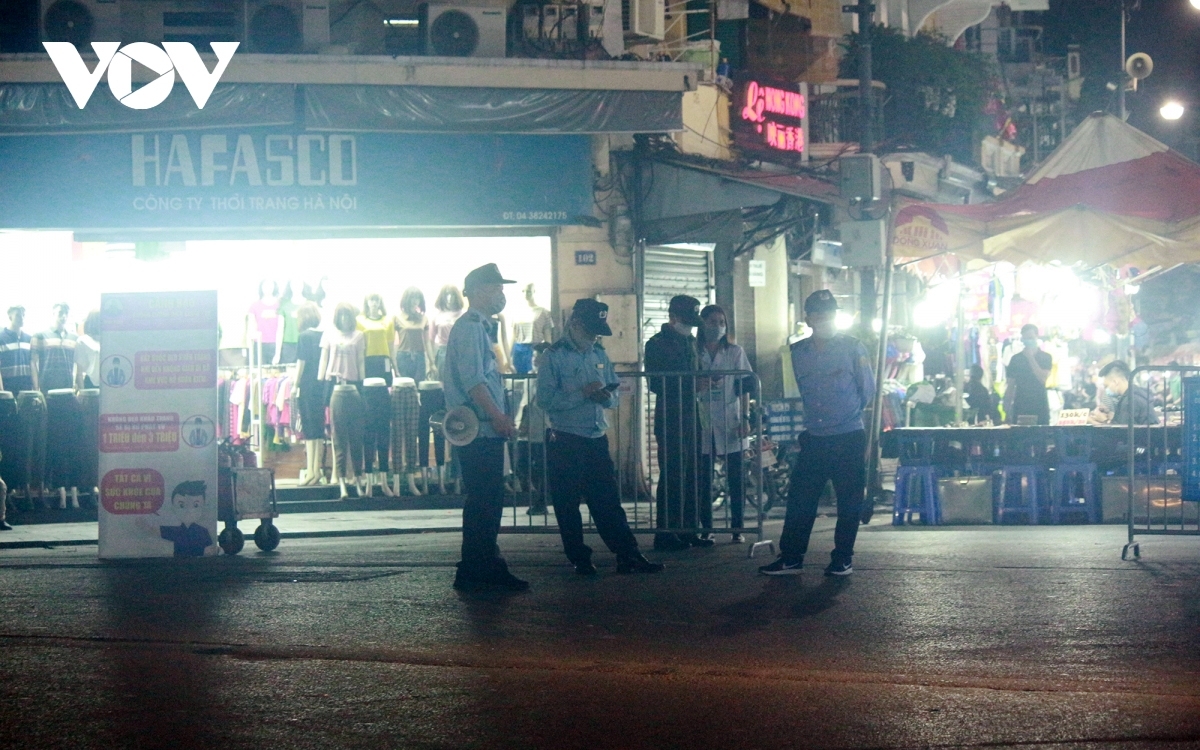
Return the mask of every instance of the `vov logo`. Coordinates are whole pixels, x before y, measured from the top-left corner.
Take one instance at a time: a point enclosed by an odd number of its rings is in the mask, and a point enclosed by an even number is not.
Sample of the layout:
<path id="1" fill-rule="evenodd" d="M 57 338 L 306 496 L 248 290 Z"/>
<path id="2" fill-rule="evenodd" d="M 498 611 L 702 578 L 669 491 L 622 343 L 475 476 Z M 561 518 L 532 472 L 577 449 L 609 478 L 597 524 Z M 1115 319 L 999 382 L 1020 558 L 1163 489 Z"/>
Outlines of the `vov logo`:
<path id="1" fill-rule="evenodd" d="M 212 42 L 211 46 L 218 62 L 210 73 L 193 45 L 185 42 L 164 42 L 161 47 L 144 41 L 122 45 L 118 42 L 92 42 L 91 46 L 99 60 L 94 70 L 89 71 L 75 46 L 68 42 L 44 42 L 43 45 L 79 108 L 83 110 L 106 70 L 110 90 L 121 103 L 132 109 L 145 110 L 161 104 L 172 92 L 177 72 L 199 109 L 203 109 L 237 49 L 239 42 Z M 135 61 L 156 73 L 158 77 L 134 91 L 132 81 L 132 65 Z"/>

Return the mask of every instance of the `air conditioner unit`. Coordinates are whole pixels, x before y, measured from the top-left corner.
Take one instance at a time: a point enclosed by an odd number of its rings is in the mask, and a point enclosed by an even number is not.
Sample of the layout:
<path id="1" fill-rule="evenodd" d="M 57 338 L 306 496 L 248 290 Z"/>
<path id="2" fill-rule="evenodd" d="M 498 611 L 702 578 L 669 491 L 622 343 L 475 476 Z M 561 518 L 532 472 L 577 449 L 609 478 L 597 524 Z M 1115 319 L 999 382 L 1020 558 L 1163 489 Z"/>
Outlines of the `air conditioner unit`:
<path id="1" fill-rule="evenodd" d="M 272 54 L 305 52 L 316 53 L 330 45 L 330 25 L 329 0 L 245 0 L 245 29 L 243 37 L 247 52 Z"/>
<path id="2" fill-rule="evenodd" d="M 420 15 L 426 54 L 435 56 L 501 58 L 505 57 L 507 52 L 507 21 L 506 10 L 501 7 L 480 7 L 427 4 L 421 6 Z"/>
<path id="3" fill-rule="evenodd" d="M 627 36 L 644 37 L 659 40 L 665 39 L 665 0 L 622 0 L 623 22 L 623 28 Z"/>
<path id="4" fill-rule="evenodd" d="M 122 16 L 120 40 L 125 43 L 138 42 L 161 43 L 166 41 L 193 43 L 200 52 L 208 52 L 207 43 L 214 41 L 241 41 L 243 26 L 243 3 L 239 0 L 218 0 L 212 3 L 199 0 L 121 0 Z"/>
<path id="5" fill-rule="evenodd" d="M 121 5 L 115 0 L 42 0 L 39 9 L 40 28 L 42 41 L 63 42 L 72 42 L 83 51 L 90 51 L 89 44 L 94 41 L 123 41 L 121 31 Z"/>

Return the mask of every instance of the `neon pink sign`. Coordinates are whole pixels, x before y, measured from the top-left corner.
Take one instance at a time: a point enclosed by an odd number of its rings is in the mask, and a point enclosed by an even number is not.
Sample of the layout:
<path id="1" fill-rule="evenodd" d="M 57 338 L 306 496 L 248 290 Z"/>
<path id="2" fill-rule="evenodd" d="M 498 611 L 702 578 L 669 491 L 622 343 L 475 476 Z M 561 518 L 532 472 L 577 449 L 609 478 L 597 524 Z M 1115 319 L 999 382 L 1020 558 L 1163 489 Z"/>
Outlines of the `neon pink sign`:
<path id="1" fill-rule="evenodd" d="M 775 150 L 802 153 L 806 147 L 802 122 L 806 115 L 807 104 L 805 96 L 798 92 L 761 84 L 756 81 L 749 81 L 745 86 L 740 118 L 746 123 L 752 124 L 756 133 L 761 135 L 766 146 Z"/>

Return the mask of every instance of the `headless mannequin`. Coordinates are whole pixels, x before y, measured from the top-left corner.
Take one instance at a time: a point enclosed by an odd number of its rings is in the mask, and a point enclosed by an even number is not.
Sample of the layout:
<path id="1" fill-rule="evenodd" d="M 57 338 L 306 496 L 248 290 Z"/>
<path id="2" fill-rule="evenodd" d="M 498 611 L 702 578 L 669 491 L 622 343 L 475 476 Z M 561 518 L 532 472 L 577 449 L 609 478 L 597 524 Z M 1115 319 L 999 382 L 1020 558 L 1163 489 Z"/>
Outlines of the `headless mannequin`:
<path id="1" fill-rule="evenodd" d="M 304 486 L 316 484 L 322 480 L 321 461 L 323 454 L 323 439 L 309 437 L 317 432 L 316 428 L 304 424 L 306 460 L 306 473 L 300 485 Z M 294 391 L 298 400 L 317 394 L 306 394 L 305 389 L 309 387 L 316 388 L 322 388 L 319 377 L 321 372 L 320 362 L 312 366 L 304 359 L 299 359 L 297 363 L 296 384 Z M 315 382 L 309 385 L 304 385 L 306 368 L 311 366 L 316 368 Z M 313 329 L 307 327 L 299 333 L 303 336 Z M 322 430 L 324 421 L 322 417 Z"/>
<path id="2" fill-rule="evenodd" d="M 338 455 L 335 440 L 334 475 L 339 485 L 341 499 L 348 499 L 347 483 L 356 485 L 360 495 L 365 493 L 366 487 L 359 484 L 361 480 L 355 473 L 355 466 L 352 456 L 345 457 L 346 475 L 341 474 L 341 462 Z M 332 381 L 337 385 L 353 385 L 352 381 L 330 374 L 330 346 L 323 346 L 319 368 L 319 379 L 323 381 Z M 335 324 L 340 324 L 336 327 L 345 336 L 351 336 L 356 333 L 355 321 L 352 313 L 340 321 L 335 313 Z M 365 372 L 365 346 L 359 346 L 357 350 L 357 365 L 359 374 Z"/>
<path id="3" fill-rule="evenodd" d="M 382 385 L 387 388 L 395 374 L 395 339 L 394 322 L 388 326 L 390 333 L 387 337 L 387 354 L 383 355 L 368 356 L 365 363 L 371 368 L 368 372 L 368 379 L 383 379 Z M 390 485 L 390 475 L 385 466 L 378 466 L 382 471 L 368 471 L 376 453 L 375 445 L 368 440 L 369 451 L 367 456 L 368 474 L 365 481 L 368 486 L 368 493 L 372 494 L 377 485 L 384 495 L 390 497 L 395 495 Z M 363 317 L 374 325 L 384 321 L 386 312 L 380 295 L 372 294 L 365 299 Z M 390 420 L 390 413 L 385 417 L 372 411 L 373 404 L 383 409 L 383 399 L 371 398 L 366 401 L 368 412 L 368 424 L 374 419 L 384 418 Z M 388 450 L 386 445 L 382 454 L 386 457 Z M 382 372 L 377 371 L 381 364 L 383 368 Z M 378 387 L 377 383 L 371 383 L 372 387 Z M 386 402 L 390 411 L 390 401 Z M 385 457 L 380 464 L 387 462 Z"/>
<path id="4" fill-rule="evenodd" d="M 69 313 L 69 308 L 65 305 L 56 305 L 53 310 L 54 314 L 54 322 L 51 329 L 35 337 L 33 344 L 34 352 L 32 359 L 33 378 L 35 383 L 41 383 L 43 380 L 41 367 L 47 339 L 64 340 L 71 336 L 67 330 L 67 320 Z M 60 486 L 54 488 L 59 496 L 58 509 L 64 509 L 68 508 L 68 491 L 70 502 L 70 508 L 79 509 L 77 486 L 66 487 Z M 74 365 L 74 355 L 72 351 L 70 359 L 70 374 L 66 381 L 73 385 L 77 378 Z M 62 450 L 64 446 L 55 445 L 54 450 Z M 66 390 L 50 385 L 56 390 Z M 48 508 L 50 503 L 46 502 Z"/>
<path id="5" fill-rule="evenodd" d="M 279 345 L 279 340 L 282 333 L 282 323 L 277 314 L 280 302 L 278 284 L 264 280 L 260 282 L 258 290 L 258 301 L 252 304 L 246 315 L 247 342 L 252 349 L 256 341 L 262 342 L 262 363 L 267 364 L 275 361 L 275 355 Z"/>

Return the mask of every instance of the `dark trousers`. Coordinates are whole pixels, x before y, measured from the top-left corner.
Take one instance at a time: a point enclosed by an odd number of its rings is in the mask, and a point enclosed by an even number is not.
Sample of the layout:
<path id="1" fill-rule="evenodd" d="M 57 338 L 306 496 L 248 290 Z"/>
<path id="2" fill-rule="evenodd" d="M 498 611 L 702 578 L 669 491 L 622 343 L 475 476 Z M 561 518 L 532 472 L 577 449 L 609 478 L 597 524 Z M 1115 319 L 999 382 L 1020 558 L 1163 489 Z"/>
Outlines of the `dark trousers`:
<path id="1" fill-rule="evenodd" d="M 697 432 L 697 425 L 689 429 L 686 424 L 680 429 L 656 430 L 655 434 L 658 448 L 659 477 L 656 492 L 656 528 L 698 528 L 699 475 Z M 671 420 L 669 415 L 665 421 L 669 424 Z"/>
<path id="2" fill-rule="evenodd" d="M 621 506 L 615 468 L 610 456 L 607 437 L 591 438 L 550 430 L 547 434 L 546 446 L 551 496 L 566 555 L 574 563 L 590 560 L 592 550 L 584 543 L 582 517 L 579 508 L 580 499 L 586 502 L 597 531 L 609 550 L 620 557 L 636 553 L 638 544 L 628 525 L 626 514 Z"/>
<path id="3" fill-rule="evenodd" d="M 391 418 L 391 396 L 387 387 L 371 386 L 362 388 L 366 413 L 365 430 L 365 466 L 367 471 L 389 472 Z"/>
<path id="4" fill-rule="evenodd" d="M 780 542 L 781 556 L 789 560 L 798 560 L 806 553 L 820 498 L 827 482 L 832 480 L 837 499 L 837 521 L 835 533 L 835 547 L 831 556 L 834 561 L 849 562 L 852 556 L 865 492 L 865 458 L 866 438 L 864 429 L 832 436 L 813 436 L 806 434 L 801 437 L 792 467 L 785 523 Z"/>
<path id="5" fill-rule="evenodd" d="M 731 528 L 739 529 L 743 527 L 744 519 L 744 481 L 743 456 L 741 450 L 720 457 L 725 461 L 726 479 L 726 493 L 729 504 Z M 712 490 L 714 457 L 711 453 L 700 455 L 700 500 L 699 511 L 701 526 L 706 529 L 713 528 L 712 503 Z"/>
<path id="6" fill-rule="evenodd" d="M 489 568 L 500 557 L 497 539 L 501 523 L 504 503 L 504 440 L 500 438 L 476 438 L 473 442 L 458 449 L 466 498 L 463 511 L 462 567 Z"/>
<path id="7" fill-rule="evenodd" d="M 420 412 L 418 420 L 418 448 L 417 467 L 428 467 L 429 445 L 431 431 L 430 418 L 439 411 L 445 410 L 446 406 L 443 389 L 420 391 Z M 445 464 L 445 451 L 444 436 L 441 430 L 433 430 L 433 434 L 436 465 L 440 466 Z"/>

